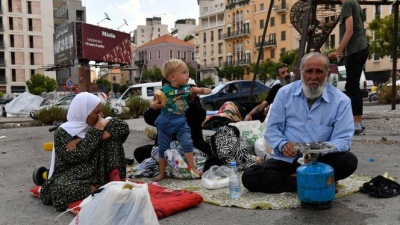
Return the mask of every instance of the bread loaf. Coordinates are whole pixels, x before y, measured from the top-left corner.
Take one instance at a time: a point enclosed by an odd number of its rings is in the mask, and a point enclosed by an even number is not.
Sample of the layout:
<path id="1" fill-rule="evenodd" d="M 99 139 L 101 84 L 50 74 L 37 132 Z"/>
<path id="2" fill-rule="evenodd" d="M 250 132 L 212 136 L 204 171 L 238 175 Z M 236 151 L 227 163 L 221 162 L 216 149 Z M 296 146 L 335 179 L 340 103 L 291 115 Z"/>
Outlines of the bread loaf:
<path id="1" fill-rule="evenodd" d="M 158 102 L 164 107 L 166 104 L 167 99 L 164 93 L 160 89 L 156 89 L 158 90 L 155 90 L 155 95 L 157 103 Z"/>

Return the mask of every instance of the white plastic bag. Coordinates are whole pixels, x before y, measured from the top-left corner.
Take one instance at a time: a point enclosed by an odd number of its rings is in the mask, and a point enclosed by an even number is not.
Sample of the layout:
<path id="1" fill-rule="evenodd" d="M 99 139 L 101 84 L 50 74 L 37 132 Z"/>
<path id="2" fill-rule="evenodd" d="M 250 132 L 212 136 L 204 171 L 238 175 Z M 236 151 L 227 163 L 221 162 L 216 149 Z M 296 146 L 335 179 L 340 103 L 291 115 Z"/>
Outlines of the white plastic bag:
<path id="1" fill-rule="evenodd" d="M 257 140 L 254 144 L 254 148 L 255 154 L 263 159 L 263 161 L 265 161 L 270 158 L 273 153 L 272 148 L 269 146 L 267 144 L 264 137 L 262 137 L 258 139 Z"/>
<path id="2" fill-rule="evenodd" d="M 102 186 L 103 190 L 100 192 L 85 198 L 80 205 L 81 209 L 78 215 L 71 221 L 70 225 L 76 225 L 80 224 L 85 225 L 90 224 L 107 225 L 111 224 L 116 225 L 131 225 L 135 224 L 140 225 L 155 225 L 159 224 L 157 217 L 151 202 L 147 184 L 138 184 L 127 181 L 124 182 L 120 181 L 114 181 Z"/>
<path id="3" fill-rule="evenodd" d="M 214 165 L 202 175 L 202 177 L 201 182 L 203 187 L 209 189 L 216 189 L 226 187 L 229 185 L 229 168 L 225 166 L 220 166 Z"/>
<path id="4" fill-rule="evenodd" d="M 264 136 L 265 130 L 265 125 L 258 120 L 255 120 L 251 121 L 243 121 L 234 123 L 230 123 L 228 124 L 238 128 L 240 132 L 240 134 L 244 142 L 245 142 L 246 148 L 249 152 L 249 153 L 254 155 L 254 144 L 256 140 Z"/>

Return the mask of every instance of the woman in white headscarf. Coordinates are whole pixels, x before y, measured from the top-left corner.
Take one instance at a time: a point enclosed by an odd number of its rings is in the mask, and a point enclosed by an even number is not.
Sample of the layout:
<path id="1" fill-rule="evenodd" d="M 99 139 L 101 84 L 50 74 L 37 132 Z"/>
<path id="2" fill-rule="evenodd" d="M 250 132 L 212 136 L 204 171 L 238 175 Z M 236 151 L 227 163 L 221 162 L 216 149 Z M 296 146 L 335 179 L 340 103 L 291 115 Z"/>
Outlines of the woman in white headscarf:
<path id="1" fill-rule="evenodd" d="M 53 204 L 57 210 L 65 210 L 69 204 L 86 197 L 96 189 L 110 181 L 116 181 L 125 179 L 126 175 L 126 164 L 123 144 L 129 134 L 129 126 L 122 120 L 115 118 L 109 120 L 103 119 L 102 109 L 102 105 L 98 97 L 86 92 L 77 94 L 72 102 L 68 111 L 67 118 L 68 122 L 64 123 L 55 131 L 54 138 L 54 148 L 55 154 L 54 169 L 50 178 L 46 180 L 41 189 L 40 194 L 41 200 L 46 204 Z"/>

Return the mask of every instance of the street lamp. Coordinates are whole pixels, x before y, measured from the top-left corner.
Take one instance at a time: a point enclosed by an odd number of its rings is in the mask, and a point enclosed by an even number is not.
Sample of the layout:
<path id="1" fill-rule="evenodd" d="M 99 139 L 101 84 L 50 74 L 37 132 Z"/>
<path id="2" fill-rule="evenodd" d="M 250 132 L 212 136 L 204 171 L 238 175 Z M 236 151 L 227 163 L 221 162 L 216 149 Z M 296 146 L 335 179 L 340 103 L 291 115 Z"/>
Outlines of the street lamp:
<path id="1" fill-rule="evenodd" d="M 107 19 L 107 20 L 111 20 L 107 13 L 104 12 L 104 13 L 106 17 L 97 23 L 98 27 L 99 25 L 99 23 Z"/>
<path id="2" fill-rule="evenodd" d="M 123 26 L 125 25 L 128 26 L 128 24 L 126 20 L 124 18 L 123 21 L 124 19 L 124 24 L 123 24 L 116 29 L 118 30 Z"/>

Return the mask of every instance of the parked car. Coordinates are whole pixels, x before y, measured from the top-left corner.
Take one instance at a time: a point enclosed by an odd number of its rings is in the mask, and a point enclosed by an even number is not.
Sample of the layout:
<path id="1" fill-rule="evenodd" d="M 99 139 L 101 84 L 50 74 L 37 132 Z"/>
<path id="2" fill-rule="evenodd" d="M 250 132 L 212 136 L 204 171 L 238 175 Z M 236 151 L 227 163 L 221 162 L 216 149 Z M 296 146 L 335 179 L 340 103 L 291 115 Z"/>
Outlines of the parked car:
<path id="1" fill-rule="evenodd" d="M 0 98 L 0 104 L 6 104 L 12 101 L 13 99 L 14 98 L 10 98 L 4 99 L 5 98 Z"/>
<path id="2" fill-rule="evenodd" d="M 41 105 L 38 109 L 31 111 L 29 114 L 31 118 L 36 120 L 37 118 L 36 113 L 40 110 L 45 108 L 49 108 L 53 106 L 61 107 L 62 108 L 68 110 L 71 103 L 76 94 L 70 94 L 65 96 L 64 96 L 54 102 L 50 102 L 47 100 L 43 101 Z M 102 104 L 106 104 L 108 102 L 108 98 L 106 94 L 102 92 L 94 92 L 93 94 L 99 97 Z"/>
<path id="3" fill-rule="evenodd" d="M 226 101 L 232 101 L 237 103 L 244 107 L 247 112 L 261 102 L 256 100 L 258 95 L 268 93 L 271 88 L 264 85 L 264 84 L 258 81 L 255 81 L 255 85 L 253 91 L 253 101 L 249 103 L 248 101 L 252 84 L 252 80 L 236 80 L 222 83 L 215 87 L 210 94 L 200 96 L 200 100 L 202 105 L 205 110 L 210 111 L 218 110 Z"/>
<path id="4" fill-rule="evenodd" d="M 368 97 L 369 92 L 373 85 L 373 82 L 371 81 L 367 81 L 365 75 L 365 74 L 363 70 L 360 79 L 360 88 L 362 95 L 362 97 Z M 346 71 L 345 66 L 338 66 L 338 75 L 337 88 L 342 91 L 345 92 L 345 88 L 347 72 Z M 369 88 L 368 86 L 369 84 Z"/>
<path id="5" fill-rule="evenodd" d="M 154 82 L 150 83 L 146 83 L 133 85 L 128 88 L 121 96 L 112 107 L 111 111 L 115 114 L 120 114 L 122 113 L 124 108 L 126 108 L 127 110 L 126 103 L 126 99 L 133 95 L 138 95 L 142 97 L 144 99 L 149 100 L 154 97 L 154 93 L 156 89 L 161 89 L 163 83 L 159 82 Z"/>

